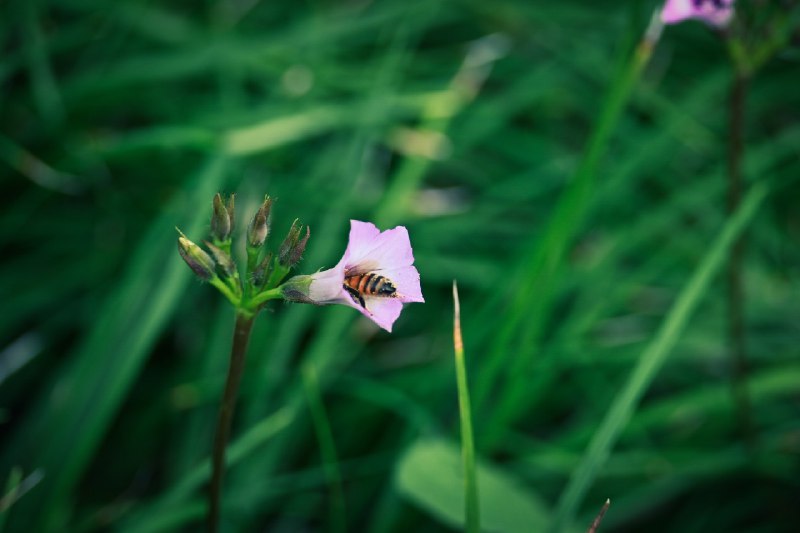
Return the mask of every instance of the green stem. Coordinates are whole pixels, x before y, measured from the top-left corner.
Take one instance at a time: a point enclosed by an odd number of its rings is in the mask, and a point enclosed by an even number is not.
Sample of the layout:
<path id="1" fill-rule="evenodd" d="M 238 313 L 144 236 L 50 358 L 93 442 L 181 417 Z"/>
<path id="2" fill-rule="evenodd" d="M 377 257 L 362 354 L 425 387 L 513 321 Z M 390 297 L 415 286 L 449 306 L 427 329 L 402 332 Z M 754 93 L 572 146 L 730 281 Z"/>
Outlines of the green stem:
<path id="1" fill-rule="evenodd" d="M 729 250 L 727 278 L 728 313 L 728 338 L 732 367 L 732 388 L 743 440 L 748 449 L 752 451 L 755 445 L 755 438 L 753 430 L 752 411 L 746 385 L 747 377 L 746 336 L 744 321 L 745 296 L 742 275 L 742 266 L 746 243 L 746 234 L 742 233 Z M 740 205 L 743 191 L 742 162 L 744 151 L 743 133 L 744 129 L 744 108 L 749 80 L 746 74 L 737 73 L 733 81 L 730 98 L 730 132 L 728 150 L 728 182 L 727 205 L 728 213 L 733 214 Z"/>
<path id="2" fill-rule="evenodd" d="M 269 278 L 264 286 L 272 288 L 278 285 L 286 276 L 289 273 L 290 269 L 281 265 L 277 257 L 274 261 L 274 266 Z"/>
<path id="3" fill-rule="evenodd" d="M 240 296 L 235 293 L 232 287 L 227 284 L 227 283 L 217 276 L 215 276 L 208 282 L 213 286 L 217 288 L 237 309 L 240 305 Z"/>
<path id="4" fill-rule="evenodd" d="M 278 299 L 282 298 L 282 296 L 280 287 L 276 287 L 262 292 L 256 295 L 250 301 L 248 306 L 252 309 L 258 309 L 258 307 L 267 301 L 274 299 Z"/>
<path id="5" fill-rule="evenodd" d="M 225 240 L 219 240 L 213 237 L 212 244 L 220 249 L 226 253 L 230 255 L 231 253 L 232 240 L 229 238 Z"/>
<path id="6" fill-rule="evenodd" d="M 460 321 L 460 306 L 456 282 L 454 280 L 453 285 L 454 313 L 454 346 L 459 408 L 461 427 L 462 453 L 465 481 L 465 496 L 466 532 L 471 533 L 480 533 L 480 515 L 473 435 L 470 401 Z"/>
<path id="7" fill-rule="evenodd" d="M 255 316 L 254 314 L 237 312 L 231 352 L 229 369 L 219 413 L 214 440 L 212 462 L 212 476 L 208 495 L 209 499 L 208 530 L 213 533 L 218 532 L 220 516 L 220 498 L 225 462 L 225 452 L 236 402 L 237 395 L 244 367 L 247 348 Z"/>

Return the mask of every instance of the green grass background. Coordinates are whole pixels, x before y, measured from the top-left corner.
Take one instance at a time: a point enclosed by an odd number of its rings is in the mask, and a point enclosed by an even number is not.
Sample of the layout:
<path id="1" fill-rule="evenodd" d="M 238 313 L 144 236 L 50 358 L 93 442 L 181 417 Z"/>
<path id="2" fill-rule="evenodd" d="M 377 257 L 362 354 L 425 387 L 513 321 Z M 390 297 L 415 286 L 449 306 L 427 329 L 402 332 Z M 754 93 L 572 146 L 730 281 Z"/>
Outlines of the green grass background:
<path id="1" fill-rule="evenodd" d="M 656 3 L 501 0 L 497 2 L 400 0 L 332 2 L 30 0 L 0 4 L 0 177 L 2 184 L 0 290 L 0 478 L 7 486 L 0 527 L 7 531 L 202 531 L 207 463 L 233 323 L 232 309 L 216 291 L 194 280 L 175 248 L 176 225 L 197 242 L 206 237 L 214 192 L 236 193 L 239 230 L 267 192 L 274 197 L 272 245 L 276 247 L 296 216 L 312 228 L 301 274 L 334 265 L 345 246 L 350 218 L 409 228 L 426 303 L 409 305 L 389 335 L 350 309 L 273 303 L 257 318 L 235 422 L 225 483 L 224 531 L 448 531 L 462 527 L 463 517 L 452 328 L 451 280 L 458 279 L 476 438 L 483 524 L 489 531 L 584 531 L 607 497 L 613 502 L 601 529 L 628 532 L 794 532 L 800 519 L 800 184 L 800 79 L 797 48 L 789 47 L 757 74 L 747 99 L 745 176 L 750 194 L 735 218 L 725 213 L 725 167 L 730 70 L 723 42 L 699 22 L 667 28 L 644 71 L 625 93 L 626 65 Z M 749 235 L 744 264 L 749 390 L 755 447 L 746 448 L 731 385 L 726 323 L 725 250 L 738 230 Z"/>

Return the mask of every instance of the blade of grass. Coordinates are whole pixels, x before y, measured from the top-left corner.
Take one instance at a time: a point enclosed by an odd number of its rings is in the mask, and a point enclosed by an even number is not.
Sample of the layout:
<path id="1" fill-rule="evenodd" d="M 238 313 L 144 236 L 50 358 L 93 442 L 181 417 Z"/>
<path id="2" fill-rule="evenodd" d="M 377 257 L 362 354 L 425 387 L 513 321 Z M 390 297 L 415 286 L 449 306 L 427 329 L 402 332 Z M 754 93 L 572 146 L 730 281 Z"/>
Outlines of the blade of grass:
<path id="1" fill-rule="evenodd" d="M 409 426 L 414 428 L 418 432 L 428 434 L 435 434 L 440 430 L 437 418 L 421 404 L 411 398 L 404 392 L 382 381 L 356 377 L 352 375 L 345 374 L 338 379 L 334 387 L 336 393 L 385 409 L 390 413 L 406 420 Z"/>
<path id="2" fill-rule="evenodd" d="M 610 505 L 610 499 L 607 499 L 604 504 L 587 531 L 587 533 L 596 533 Z"/>
<path id="3" fill-rule="evenodd" d="M 40 187 L 68 194 L 75 194 L 81 191 L 81 186 L 77 177 L 60 171 L 52 167 L 21 146 L 5 136 L 0 134 L 0 156 L 8 165 Z"/>
<path id="4" fill-rule="evenodd" d="M 26 523 L 33 529 L 43 531 L 61 528 L 68 515 L 70 495 L 144 362 L 149 350 L 168 321 L 191 277 L 190 272 L 177 260 L 164 266 L 164 257 L 174 253 L 174 236 L 164 229 L 173 227 L 176 220 L 192 211 L 194 217 L 187 226 L 191 232 L 200 232 L 206 215 L 197 205 L 204 205 L 219 187 L 226 174 L 227 164 L 224 158 L 212 154 L 187 186 L 192 195 L 177 197 L 152 224 L 128 263 L 128 270 L 120 282 L 119 290 L 109 296 L 96 321 L 50 394 L 42 399 L 5 452 L 26 458 L 26 462 L 43 469 L 45 476 L 40 487 L 20 504 L 11 518 L 11 523 Z"/>
<path id="5" fill-rule="evenodd" d="M 225 497 L 225 506 L 237 510 L 254 507 L 265 498 L 271 499 L 304 491 L 322 489 L 328 481 L 327 475 L 324 468 L 314 467 L 305 470 L 295 471 L 273 477 L 265 490 L 263 482 L 259 480 L 247 485 L 242 485 Z M 192 522 L 202 519 L 206 510 L 206 506 L 202 499 L 187 497 L 171 503 L 156 513 L 143 512 L 138 515 L 142 520 L 136 524 L 135 528 L 125 527 L 122 531 L 133 531 L 137 533 L 170 532 L 175 531 L 182 527 L 186 530 Z M 341 462 L 341 470 L 348 473 L 349 478 L 371 477 L 380 472 L 389 470 L 390 459 L 385 453 Z M 97 530 L 87 523 L 85 527 L 77 529 L 77 533 Z M 293 416 L 285 410 L 284 415 Z M 266 496 L 259 494 L 263 490 Z"/>
<path id="6" fill-rule="evenodd" d="M 651 55 L 661 29 L 659 18 L 655 16 L 621 74 L 614 79 L 586 148 L 583 158 L 568 187 L 562 195 L 542 236 L 530 245 L 517 283 L 511 284 L 516 290 L 506 313 L 510 319 L 503 322 L 503 327 L 496 337 L 491 355 L 487 358 L 488 364 L 478 383 L 476 401 L 481 409 L 486 410 L 489 396 L 501 371 L 505 369 L 510 385 L 492 412 L 485 432 L 487 444 L 495 443 L 522 406 L 519 397 L 527 388 L 531 350 L 526 348 L 527 356 L 517 355 L 509 365 L 506 358 L 516 351 L 509 346 L 534 346 L 538 341 L 553 294 L 554 281 L 571 240 L 588 208 L 597 168 L 636 84 Z M 515 344 L 514 339 L 523 320 L 525 327 L 520 339 Z"/>
<path id="7" fill-rule="evenodd" d="M 209 479 L 211 472 L 211 459 L 207 459 L 188 473 L 165 494 L 155 502 L 139 509 L 127 519 L 120 530 L 129 533 L 154 530 L 155 526 L 169 510 L 186 501 L 194 491 Z M 255 451 L 261 448 L 263 444 L 287 427 L 295 419 L 296 411 L 288 408 L 283 408 L 252 427 L 228 447 L 225 458 L 227 467 L 232 467 L 251 455 Z"/>
<path id="8" fill-rule="evenodd" d="M 38 19 L 40 14 L 36 11 L 46 5 L 35 2 L 25 3 L 23 24 L 26 37 L 23 41 L 27 57 L 29 73 L 32 83 L 33 98 L 43 122 L 53 125 L 60 123 L 63 119 L 65 114 L 63 100 L 53 72 L 43 30 Z"/>
<path id="9" fill-rule="evenodd" d="M 613 445 L 631 417 L 642 396 L 654 378 L 712 280 L 724 261 L 728 249 L 756 212 L 767 193 L 767 186 L 762 182 L 754 185 L 733 217 L 728 220 L 720 234 L 679 295 L 654 338 L 644 351 L 625 385 L 616 396 L 604 419 L 592 439 L 580 463 L 572 475 L 560 498 L 551 531 L 563 531 L 573 520 L 577 509 L 603 463 L 607 459 Z"/>
<path id="10" fill-rule="evenodd" d="M 340 533 L 347 531 L 346 511 L 342 481 L 333 434 L 321 396 L 317 372 L 312 363 L 303 366 L 302 373 L 302 380 L 314 428 L 319 444 L 324 469 L 331 493 L 329 530 Z"/>
<path id="11" fill-rule="evenodd" d="M 480 533 L 480 514 L 476 473 L 471 410 L 463 343 L 460 318 L 460 306 L 457 285 L 454 279 L 453 284 L 454 316 L 454 326 L 453 335 L 459 406 L 459 411 L 461 427 L 462 454 L 464 473 L 465 507 L 465 514 L 466 532 L 471 533 Z"/>
<path id="12" fill-rule="evenodd" d="M 452 122 L 477 95 L 495 63 L 504 53 L 503 44 L 488 37 L 473 41 L 460 67 L 451 80 L 446 91 L 436 97 L 429 100 L 420 117 L 419 130 L 445 136 Z M 404 160 L 384 194 L 384 200 L 375 214 L 376 224 L 387 225 L 401 219 L 413 206 L 413 198 L 435 158 L 409 154 Z"/>
<path id="13" fill-rule="evenodd" d="M 23 479 L 22 469 L 16 466 L 11 469 L 5 492 L 0 500 L 0 532 L 5 529 L 5 525 L 9 515 L 9 511 L 15 503 L 27 493 L 41 482 L 43 475 L 41 470 L 35 470 Z"/>
<path id="14" fill-rule="evenodd" d="M 260 33 L 256 36 L 221 36 L 211 39 L 206 36 L 183 47 L 129 56 L 109 67 L 87 69 L 70 78 L 64 88 L 65 97 L 70 100 L 92 97 L 94 93 L 108 91 L 116 88 L 153 83 L 179 82 L 183 79 L 212 71 L 219 63 L 228 63 L 255 71 L 270 67 L 276 54 L 286 54 L 290 58 L 299 46 L 307 47 L 311 45 L 327 47 L 334 43 L 341 47 L 347 40 L 356 40 L 363 35 L 368 35 L 389 21 L 397 21 L 398 15 L 415 9 L 418 13 L 426 3 L 414 1 L 398 5 L 382 4 L 356 18 L 348 16 L 344 10 L 341 16 L 332 15 L 322 31 L 314 27 L 318 31 L 309 32 L 309 20 L 301 20 L 291 23 L 280 32 Z"/>
<path id="15" fill-rule="evenodd" d="M 19 496 L 20 488 L 22 480 L 22 471 L 19 467 L 15 467 L 10 470 L 4 492 L 0 501 L 0 533 L 5 529 L 5 525 L 9 512 L 9 510 Z"/>

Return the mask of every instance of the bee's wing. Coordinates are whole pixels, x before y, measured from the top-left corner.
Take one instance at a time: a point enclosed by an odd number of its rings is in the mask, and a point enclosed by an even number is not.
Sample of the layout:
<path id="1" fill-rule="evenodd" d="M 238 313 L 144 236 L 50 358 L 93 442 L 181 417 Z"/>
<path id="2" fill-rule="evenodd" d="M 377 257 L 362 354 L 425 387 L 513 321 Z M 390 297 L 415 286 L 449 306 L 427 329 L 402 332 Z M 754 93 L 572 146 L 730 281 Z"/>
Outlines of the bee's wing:
<path id="1" fill-rule="evenodd" d="M 345 271 L 345 277 L 349 277 L 366 274 L 372 272 L 379 272 L 380 270 L 376 268 L 378 265 L 371 262 L 365 262 L 356 266 L 348 267 Z"/>

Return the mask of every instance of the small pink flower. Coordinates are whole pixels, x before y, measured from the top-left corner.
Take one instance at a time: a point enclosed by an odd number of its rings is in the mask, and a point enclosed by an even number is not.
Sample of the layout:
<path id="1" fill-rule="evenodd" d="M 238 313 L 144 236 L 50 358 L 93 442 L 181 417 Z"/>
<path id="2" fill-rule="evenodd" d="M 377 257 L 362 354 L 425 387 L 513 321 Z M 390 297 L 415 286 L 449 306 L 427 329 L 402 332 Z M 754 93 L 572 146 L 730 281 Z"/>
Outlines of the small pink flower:
<path id="1" fill-rule="evenodd" d="M 391 331 L 393 324 L 400 314 L 404 303 L 424 301 L 421 291 L 419 273 L 413 265 L 414 259 L 407 230 L 402 226 L 382 232 L 371 223 L 352 220 L 348 245 L 339 263 L 331 269 L 318 272 L 310 276 L 299 276 L 287 282 L 286 298 L 317 304 L 344 304 L 356 309 L 387 331 Z"/>
<path id="2" fill-rule="evenodd" d="M 734 0 L 666 0 L 666 1 L 661 13 L 661 18 L 664 23 L 669 24 L 674 24 L 689 19 L 699 19 L 713 26 L 722 28 L 728 25 L 734 13 Z"/>

